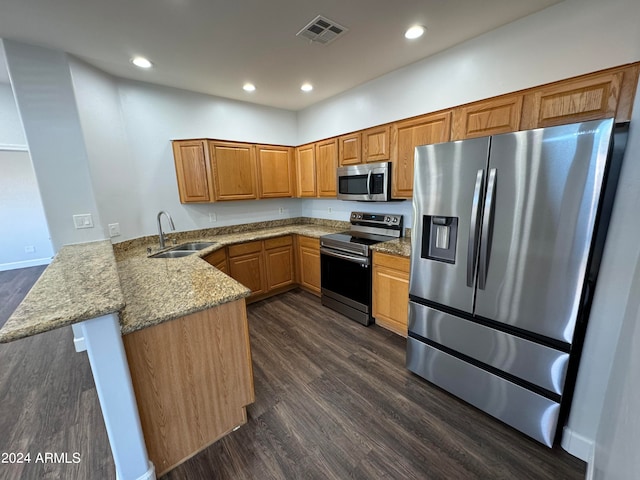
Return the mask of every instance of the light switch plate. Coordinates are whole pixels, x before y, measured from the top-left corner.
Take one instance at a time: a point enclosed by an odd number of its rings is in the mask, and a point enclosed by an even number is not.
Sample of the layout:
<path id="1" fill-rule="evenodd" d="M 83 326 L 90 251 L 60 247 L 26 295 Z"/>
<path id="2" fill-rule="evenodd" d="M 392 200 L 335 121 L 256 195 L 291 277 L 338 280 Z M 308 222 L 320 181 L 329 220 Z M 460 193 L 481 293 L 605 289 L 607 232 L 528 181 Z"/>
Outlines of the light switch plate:
<path id="1" fill-rule="evenodd" d="M 120 236 L 120 230 L 119 223 L 111 223 L 113 224 L 108 224 L 109 233 L 110 237 L 113 237 Z"/>
<path id="2" fill-rule="evenodd" d="M 73 219 L 74 223 L 76 229 L 93 228 L 94 227 L 92 218 L 92 214 L 77 214 L 73 215 Z"/>

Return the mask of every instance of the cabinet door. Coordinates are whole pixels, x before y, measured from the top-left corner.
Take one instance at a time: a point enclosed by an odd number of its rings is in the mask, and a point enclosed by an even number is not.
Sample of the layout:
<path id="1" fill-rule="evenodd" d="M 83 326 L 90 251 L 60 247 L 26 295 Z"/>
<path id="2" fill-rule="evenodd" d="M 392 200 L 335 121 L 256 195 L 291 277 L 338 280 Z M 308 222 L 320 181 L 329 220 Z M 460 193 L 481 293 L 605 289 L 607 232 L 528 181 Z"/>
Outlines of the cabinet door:
<path id="1" fill-rule="evenodd" d="M 385 126 L 371 128 L 366 130 L 362 134 L 362 155 L 365 162 L 379 162 L 389 160 L 390 156 L 390 125 L 383 125 Z"/>
<path id="2" fill-rule="evenodd" d="M 294 282 L 294 265 L 293 244 L 291 236 L 287 236 L 274 239 L 265 240 L 265 261 L 267 284 L 267 291 L 293 284 Z"/>
<path id="3" fill-rule="evenodd" d="M 229 266 L 230 276 L 252 290 L 252 296 L 258 295 L 266 292 L 266 283 L 263 254 L 263 241 L 254 241 L 241 244 L 233 245 L 228 247 L 229 257 Z"/>
<path id="4" fill-rule="evenodd" d="M 452 140 L 458 140 L 511 132 L 519 131 L 523 99 L 523 95 L 508 95 L 459 107 L 453 110 Z"/>
<path id="5" fill-rule="evenodd" d="M 316 174 L 315 145 L 312 144 L 301 146 L 296 148 L 296 175 L 297 179 L 296 186 L 296 196 L 301 197 L 317 197 Z"/>
<path id="6" fill-rule="evenodd" d="M 336 138 L 316 143 L 316 155 L 317 177 L 318 197 L 337 197 L 336 179 L 337 175 L 338 157 L 338 143 Z"/>
<path id="7" fill-rule="evenodd" d="M 184 141 L 173 141 L 172 144 L 179 194 L 181 203 L 202 202 L 209 202 L 213 201 L 213 191 L 211 183 L 211 172 L 209 160 L 204 140 L 186 140 Z"/>
<path id="8" fill-rule="evenodd" d="M 406 337 L 408 328 L 409 275 L 409 259 L 407 258 L 374 252 L 373 263 L 373 293 L 372 312 L 377 324 L 398 334 Z"/>
<path id="9" fill-rule="evenodd" d="M 229 142 L 209 142 L 209 149 L 213 172 L 215 200 L 232 200 L 253 199 L 257 198 L 255 149 L 253 145 Z"/>
<path id="10" fill-rule="evenodd" d="M 229 271 L 227 257 L 225 250 L 225 248 L 220 249 L 202 258 L 216 268 L 226 274 L 229 274 Z"/>
<path id="11" fill-rule="evenodd" d="M 450 139 L 451 119 L 451 111 L 423 116 L 410 120 L 394 123 L 391 130 L 392 158 L 392 195 L 396 198 L 411 198 L 413 192 L 414 170 L 414 156 L 416 147 L 422 145 L 445 142 Z"/>
<path id="12" fill-rule="evenodd" d="M 317 295 L 321 294 L 321 286 L 320 277 L 321 273 L 320 262 L 320 250 L 319 239 L 301 236 L 298 239 L 298 259 L 300 275 L 300 286 Z"/>
<path id="13" fill-rule="evenodd" d="M 345 135 L 338 138 L 339 146 L 339 165 L 349 165 L 358 164 L 362 162 L 361 151 L 361 133 L 356 133 L 354 134 Z"/>
<path id="14" fill-rule="evenodd" d="M 257 152 L 258 185 L 260 198 L 267 198 L 290 197 L 294 196 L 293 179 L 293 149 L 290 147 L 281 147 L 257 145 Z"/>
<path id="15" fill-rule="evenodd" d="M 523 116 L 524 127 L 531 128 L 545 127 L 590 120 L 601 119 L 615 116 L 618 104 L 624 72 L 619 71 L 592 75 L 564 81 L 541 87 L 526 95 Z"/>

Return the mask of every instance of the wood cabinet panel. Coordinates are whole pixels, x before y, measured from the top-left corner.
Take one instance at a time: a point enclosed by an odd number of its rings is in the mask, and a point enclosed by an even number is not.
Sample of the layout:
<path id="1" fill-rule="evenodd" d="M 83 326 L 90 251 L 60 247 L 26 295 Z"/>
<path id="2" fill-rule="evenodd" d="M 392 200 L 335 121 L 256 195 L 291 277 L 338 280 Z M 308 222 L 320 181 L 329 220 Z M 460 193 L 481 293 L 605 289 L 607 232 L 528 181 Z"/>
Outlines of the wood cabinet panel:
<path id="1" fill-rule="evenodd" d="M 394 123 L 391 128 L 392 174 L 392 194 L 394 198 L 411 198 L 413 192 L 414 170 L 414 155 L 416 146 L 444 142 L 450 140 L 451 122 L 451 111 L 422 116 L 411 120 Z"/>
<path id="2" fill-rule="evenodd" d="M 262 251 L 254 253 L 250 253 L 238 256 L 230 256 L 229 261 L 229 272 L 230 276 L 251 290 L 251 296 L 257 296 L 266 293 L 266 280 L 264 263 Z"/>
<path id="3" fill-rule="evenodd" d="M 267 248 L 265 243 L 265 258 L 267 282 L 267 291 L 268 291 L 294 284 L 295 272 L 293 247 L 290 241 L 288 245 L 278 246 Z"/>
<path id="4" fill-rule="evenodd" d="M 202 258 L 207 261 L 208 263 L 224 273 L 229 274 L 228 262 L 226 253 L 225 248 L 222 248 Z"/>
<path id="5" fill-rule="evenodd" d="M 283 147 L 256 145 L 257 157 L 258 185 L 260 198 L 275 198 L 290 197 L 294 196 L 293 155 L 293 148 L 289 147 Z"/>
<path id="6" fill-rule="evenodd" d="M 370 128 L 362 132 L 362 155 L 364 162 L 378 162 L 385 161 L 390 159 L 390 125 L 382 125 L 384 126 Z"/>
<path id="7" fill-rule="evenodd" d="M 316 168 L 318 197 L 337 197 L 336 180 L 338 161 L 338 143 L 336 138 L 316 143 Z"/>
<path id="8" fill-rule="evenodd" d="M 519 130 L 521 118 L 523 96 L 518 94 L 499 97 L 459 107 L 453 110 L 452 140 L 457 140 L 511 132 Z"/>
<path id="9" fill-rule="evenodd" d="M 179 194 L 181 203 L 204 202 L 209 202 L 213 200 L 213 194 L 210 163 L 204 140 L 185 140 L 183 141 L 173 141 L 172 146 Z"/>
<path id="10" fill-rule="evenodd" d="M 251 253 L 258 253 L 262 251 L 262 242 L 260 240 L 238 244 L 228 246 L 229 257 L 234 257 Z"/>
<path id="11" fill-rule="evenodd" d="M 398 334 L 406 337 L 408 329 L 409 274 L 409 258 L 390 255 L 374 251 L 373 260 L 372 312 L 377 324 Z"/>
<path id="12" fill-rule="evenodd" d="M 319 296 L 321 292 L 320 246 L 319 239 L 310 237 L 298 236 L 298 252 L 299 282 L 301 287 Z"/>
<path id="13" fill-rule="evenodd" d="M 256 161 L 254 145 L 231 142 L 209 142 L 209 152 L 212 166 L 215 200 L 230 200 L 255 199 L 259 197 L 256 183 Z"/>
<path id="14" fill-rule="evenodd" d="M 296 196 L 301 197 L 317 197 L 316 167 L 315 150 L 315 144 L 301 146 L 296 148 Z"/>
<path id="15" fill-rule="evenodd" d="M 242 424 L 246 423 L 246 406 L 254 401 L 253 377 L 245 301 L 239 300 L 126 335 L 123 339 L 148 454 L 159 477 Z"/>
<path id="16" fill-rule="evenodd" d="M 356 133 L 354 134 L 345 135 L 338 138 L 339 150 L 339 165 L 350 165 L 362 163 L 361 150 L 361 133 Z"/>
<path id="17" fill-rule="evenodd" d="M 527 129 L 532 128 L 544 127 L 617 116 L 616 115 L 624 74 L 623 70 L 572 79 L 537 88 L 526 95 L 523 116 L 523 128 Z"/>

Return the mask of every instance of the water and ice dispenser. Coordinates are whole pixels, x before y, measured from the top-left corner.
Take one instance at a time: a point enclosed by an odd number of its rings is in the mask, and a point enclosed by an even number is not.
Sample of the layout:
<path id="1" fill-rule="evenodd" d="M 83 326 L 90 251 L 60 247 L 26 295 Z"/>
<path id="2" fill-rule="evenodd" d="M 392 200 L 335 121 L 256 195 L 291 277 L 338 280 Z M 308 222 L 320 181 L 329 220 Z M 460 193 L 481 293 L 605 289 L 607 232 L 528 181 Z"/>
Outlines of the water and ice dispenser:
<path id="1" fill-rule="evenodd" d="M 424 258 L 454 264 L 455 262 L 456 248 L 458 229 L 458 217 L 435 216 L 425 215 L 423 218 L 423 225 L 422 248 L 421 257 Z"/>

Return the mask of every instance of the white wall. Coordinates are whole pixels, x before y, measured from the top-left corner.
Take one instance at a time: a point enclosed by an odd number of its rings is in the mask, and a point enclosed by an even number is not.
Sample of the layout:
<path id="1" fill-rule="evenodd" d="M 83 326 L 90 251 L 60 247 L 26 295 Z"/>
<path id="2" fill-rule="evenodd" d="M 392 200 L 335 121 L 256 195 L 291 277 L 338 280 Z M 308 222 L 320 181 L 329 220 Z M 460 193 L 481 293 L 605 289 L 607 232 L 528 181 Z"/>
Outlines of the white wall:
<path id="1" fill-rule="evenodd" d="M 61 52 L 5 40 L 4 47 L 12 85 L 28 144 L 51 236 L 53 247 L 56 252 L 64 244 L 92 241 L 105 238 L 93 192 L 92 180 L 88 170 L 88 163 L 66 55 Z M 73 214 L 92 214 L 94 223 L 94 228 L 76 229 L 73 222 Z"/>
<path id="2" fill-rule="evenodd" d="M 540 12 L 511 23 L 438 54 L 378 78 L 337 96 L 298 112 L 298 143 L 301 144 L 367 127 L 442 109 L 610 67 L 640 60 L 640 29 L 636 26 L 640 13 L 640 3 L 636 0 L 567 0 Z M 428 41 L 428 32 L 424 41 Z"/>
<path id="3" fill-rule="evenodd" d="M 9 151 L 0 149 L 0 271 L 46 264 L 50 262 L 53 253 L 37 183 L 29 155 L 27 151 Z M 24 247 L 32 247 L 33 252 L 26 252 Z"/>
<path id="4" fill-rule="evenodd" d="M 261 143 L 294 145 L 296 135 L 296 118 L 293 112 L 271 108 L 165 87 L 113 78 L 77 60 L 71 59 L 71 68 L 78 107 L 89 158 L 91 174 L 94 179 L 96 197 L 104 224 L 119 223 L 122 236 L 113 238 L 114 242 L 156 233 L 156 215 L 161 210 L 167 210 L 172 216 L 177 230 L 181 231 L 250 222 L 300 216 L 300 200 L 291 199 L 233 202 L 199 205 L 181 205 L 179 199 L 170 140 L 176 139 L 205 137 Z"/>
<path id="5" fill-rule="evenodd" d="M 4 83 L 0 83 L 0 149 L 9 150 L 27 150 L 27 144 L 20 120 L 13 93 L 10 84 Z M 0 55 L 4 56 L 4 51 L 0 48 Z"/>

